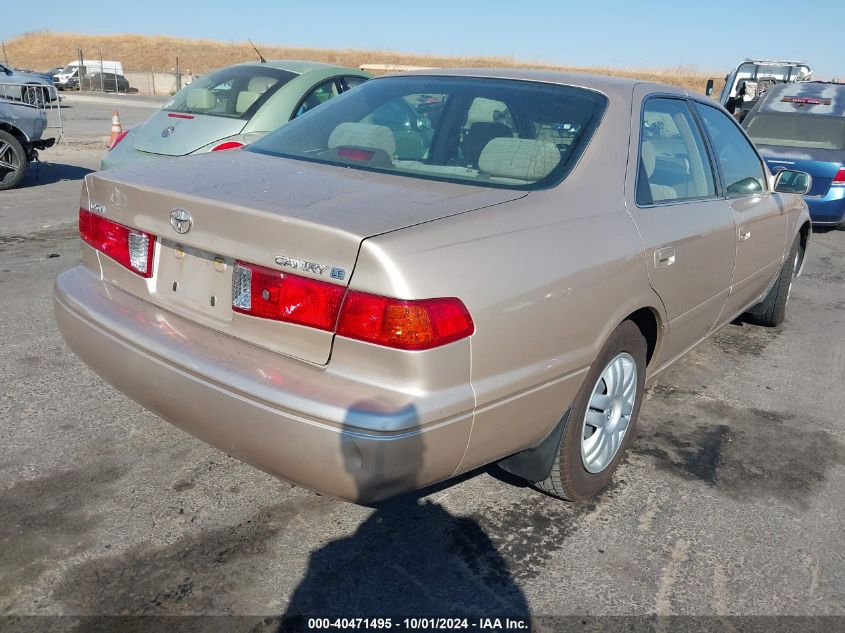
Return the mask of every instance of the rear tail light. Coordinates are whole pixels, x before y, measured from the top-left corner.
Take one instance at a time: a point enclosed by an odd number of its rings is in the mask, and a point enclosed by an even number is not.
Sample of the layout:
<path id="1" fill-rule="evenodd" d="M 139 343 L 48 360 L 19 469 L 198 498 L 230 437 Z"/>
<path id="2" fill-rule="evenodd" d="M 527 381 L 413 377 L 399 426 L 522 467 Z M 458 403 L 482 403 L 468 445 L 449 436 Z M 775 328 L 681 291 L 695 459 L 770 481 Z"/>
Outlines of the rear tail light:
<path id="1" fill-rule="evenodd" d="M 422 350 L 440 346 L 472 335 L 475 326 L 468 311 L 458 298 L 443 298 L 419 300 L 401 300 L 349 290 L 344 302 L 337 331 L 339 335 L 394 348 L 409 350 Z"/>
<path id="2" fill-rule="evenodd" d="M 293 323 L 333 332 L 340 306 L 345 290 L 343 286 L 320 281 L 238 261 L 233 272 L 233 311 L 262 318 Z"/>
<path id="3" fill-rule="evenodd" d="M 80 207 L 79 214 L 79 231 L 81 239 L 92 247 L 113 259 L 126 268 L 145 278 L 150 278 L 152 274 L 153 253 L 155 242 L 155 236 L 111 221 Z"/>
<path id="4" fill-rule="evenodd" d="M 109 147 L 107 151 L 111 151 L 125 138 L 129 131 L 129 129 L 122 131 L 115 139 L 114 143 Z"/>
<path id="5" fill-rule="evenodd" d="M 232 290 L 232 309 L 236 312 L 255 317 L 292 323 L 328 331 L 335 331 L 338 335 L 379 345 L 404 350 L 424 350 L 444 345 L 469 336 L 474 333 L 474 323 L 465 305 L 458 298 L 439 298 L 419 300 L 402 300 L 349 290 L 339 285 L 291 274 L 237 260 L 233 271 Z"/>
<path id="6" fill-rule="evenodd" d="M 845 167 L 841 167 L 838 171 L 836 175 L 835 175 L 831 184 L 833 186 L 845 186 Z"/>
<path id="7" fill-rule="evenodd" d="M 213 152 L 239 148 L 239 147 L 243 147 L 243 143 L 235 141 L 227 141 L 216 146 L 210 151 L 214 151 Z"/>

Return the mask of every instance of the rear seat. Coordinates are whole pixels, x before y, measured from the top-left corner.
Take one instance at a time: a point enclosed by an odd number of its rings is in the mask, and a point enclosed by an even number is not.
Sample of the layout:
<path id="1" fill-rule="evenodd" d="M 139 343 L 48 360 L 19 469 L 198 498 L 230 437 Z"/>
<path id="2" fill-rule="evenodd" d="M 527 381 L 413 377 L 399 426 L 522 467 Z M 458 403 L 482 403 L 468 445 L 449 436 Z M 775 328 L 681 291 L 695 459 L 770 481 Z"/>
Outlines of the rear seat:
<path id="1" fill-rule="evenodd" d="M 530 139 L 510 138 L 495 138 L 488 142 L 482 151 L 479 160 L 479 171 L 491 177 L 522 181 L 536 181 L 546 177 L 560 163 L 561 157 L 560 152 L 555 144 L 549 142 Z"/>

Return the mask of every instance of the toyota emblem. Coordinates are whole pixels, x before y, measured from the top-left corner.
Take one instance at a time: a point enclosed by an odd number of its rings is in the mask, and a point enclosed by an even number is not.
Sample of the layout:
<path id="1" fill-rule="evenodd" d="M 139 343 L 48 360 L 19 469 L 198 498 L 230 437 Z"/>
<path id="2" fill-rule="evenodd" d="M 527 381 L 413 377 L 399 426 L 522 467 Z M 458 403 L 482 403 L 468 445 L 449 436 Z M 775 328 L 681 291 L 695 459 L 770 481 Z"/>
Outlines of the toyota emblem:
<path id="1" fill-rule="evenodd" d="M 184 234 L 190 230 L 192 225 L 192 217 L 189 212 L 182 208 L 174 208 L 170 214 L 170 224 L 177 233 Z"/>

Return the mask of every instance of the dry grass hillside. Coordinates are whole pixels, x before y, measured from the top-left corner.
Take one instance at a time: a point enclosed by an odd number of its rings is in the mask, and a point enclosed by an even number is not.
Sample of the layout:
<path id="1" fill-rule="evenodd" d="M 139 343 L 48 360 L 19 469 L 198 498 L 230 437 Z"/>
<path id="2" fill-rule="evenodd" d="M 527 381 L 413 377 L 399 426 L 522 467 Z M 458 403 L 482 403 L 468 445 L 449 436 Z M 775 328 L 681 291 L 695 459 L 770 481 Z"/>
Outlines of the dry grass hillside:
<path id="1" fill-rule="evenodd" d="M 85 58 L 119 60 L 126 71 L 174 71 L 177 56 L 183 72 L 198 74 L 226 65 L 255 59 L 255 53 L 247 42 L 231 43 L 208 40 L 197 40 L 159 36 L 125 35 L 99 36 L 41 31 L 26 34 L 5 42 L 9 62 L 16 67 L 43 70 L 62 65 L 76 58 L 76 50 L 82 48 Z M 257 44 L 266 59 L 307 59 L 355 67 L 365 64 L 401 64 L 440 67 L 511 67 L 562 70 L 613 75 L 665 82 L 702 92 L 708 76 L 694 68 L 669 68 L 662 70 L 627 70 L 593 67 L 571 67 L 524 61 L 500 57 L 449 57 L 369 50 L 339 50 L 312 48 L 297 48 Z"/>

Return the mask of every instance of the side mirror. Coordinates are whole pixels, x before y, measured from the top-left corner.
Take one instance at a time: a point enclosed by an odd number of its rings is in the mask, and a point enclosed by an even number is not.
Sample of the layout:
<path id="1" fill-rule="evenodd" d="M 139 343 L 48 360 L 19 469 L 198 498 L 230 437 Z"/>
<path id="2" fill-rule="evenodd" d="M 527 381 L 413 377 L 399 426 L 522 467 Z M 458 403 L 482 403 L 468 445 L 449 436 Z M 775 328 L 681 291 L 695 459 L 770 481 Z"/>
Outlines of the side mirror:
<path id="1" fill-rule="evenodd" d="M 714 87 L 714 81 L 711 77 L 711 79 L 708 79 L 706 83 L 705 94 L 708 97 L 712 95 Z"/>
<path id="2" fill-rule="evenodd" d="M 811 187 L 812 183 L 812 177 L 806 172 L 783 169 L 776 174 L 774 185 L 774 191 L 780 193 L 786 193 L 803 195 L 807 194 Z"/>

